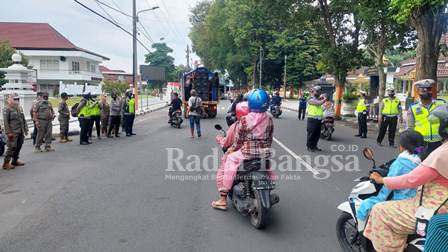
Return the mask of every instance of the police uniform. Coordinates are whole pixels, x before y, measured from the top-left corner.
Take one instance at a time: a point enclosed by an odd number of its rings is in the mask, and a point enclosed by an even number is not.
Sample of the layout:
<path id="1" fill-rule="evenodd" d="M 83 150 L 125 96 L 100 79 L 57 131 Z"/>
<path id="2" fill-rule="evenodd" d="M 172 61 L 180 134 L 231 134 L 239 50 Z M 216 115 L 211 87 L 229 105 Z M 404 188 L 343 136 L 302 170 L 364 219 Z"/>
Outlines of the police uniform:
<path id="1" fill-rule="evenodd" d="M 59 115 L 58 116 L 58 120 L 60 124 L 60 136 L 61 142 L 65 142 L 69 141 L 68 137 L 69 127 L 70 113 L 69 108 L 66 102 L 67 101 L 62 100 L 59 105 L 58 110 Z"/>
<path id="2" fill-rule="evenodd" d="M 308 100 L 307 117 L 307 146 L 308 150 L 313 152 L 316 150 L 320 150 L 318 147 L 318 142 L 320 137 L 322 118 L 323 120 L 323 110 L 322 105 L 324 101 L 317 98 L 314 96 Z"/>
<path id="3" fill-rule="evenodd" d="M 77 108 L 77 114 L 80 126 L 80 143 L 81 145 L 85 145 L 90 144 L 88 134 L 90 129 L 91 119 L 91 111 L 90 107 L 91 103 L 90 98 L 88 98 L 84 97 L 79 104 Z"/>
<path id="4" fill-rule="evenodd" d="M 33 145 L 37 144 L 36 143 L 37 133 L 37 128 L 35 124 L 34 117 L 34 109 L 36 105 L 41 99 L 42 92 L 37 92 L 37 96 L 36 99 L 33 100 L 30 111 L 30 116 L 33 121 L 34 126 L 33 131 L 31 135 L 31 137 L 33 141 Z"/>
<path id="5" fill-rule="evenodd" d="M 135 100 L 133 96 L 129 97 L 131 98 L 127 97 L 123 105 L 124 123 L 125 128 L 126 136 L 129 136 L 134 135 L 133 131 L 133 127 L 135 116 Z"/>
<path id="6" fill-rule="evenodd" d="M 110 113 L 110 107 L 106 100 L 103 104 L 103 102 L 100 103 L 101 115 L 101 132 L 104 134 L 102 135 L 107 135 L 108 125 L 109 125 Z"/>
<path id="7" fill-rule="evenodd" d="M 5 153 L 3 168 L 6 169 L 11 169 L 15 166 L 25 165 L 19 161 L 19 156 L 24 140 L 24 135 L 28 135 L 28 129 L 23 110 L 19 105 L 15 106 L 8 105 L 4 110 L 3 115 L 4 125 L 6 134 L 13 137 L 8 137 L 6 155 Z M 9 164 L 12 158 L 12 166 Z"/>
<path id="8" fill-rule="evenodd" d="M 367 132 L 368 131 L 367 124 L 367 106 L 364 97 L 361 97 L 358 102 L 356 109 L 358 116 L 357 115 L 358 121 L 358 134 L 356 135 L 355 136 L 363 138 L 366 138 Z"/>
<path id="9" fill-rule="evenodd" d="M 92 137 L 93 126 L 95 123 L 95 126 L 97 134 L 98 139 L 102 138 L 101 137 L 101 128 L 100 124 L 101 120 L 101 110 L 100 105 L 98 100 L 91 100 L 91 103 L 89 104 L 91 112 L 91 125 L 89 133 L 89 137 Z"/>
<path id="10" fill-rule="evenodd" d="M 386 133 L 387 129 L 389 129 L 388 135 L 389 145 L 394 147 L 394 140 L 396 133 L 397 126 L 398 120 L 398 116 L 401 116 L 401 102 L 398 98 L 394 96 L 393 98 L 389 97 L 384 98 L 382 102 L 383 104 L 383 108 L 381 112 L 382 117 L 382 121 L 381 121 L 379 133 L 377 139 L 377 144 L 381 144 L 383 140 Z"/>
<path id="11" fill-rule="evenodd" d="M 34 108 L 34 119 L 38 128 L 37 139 L 35 147 L 36 153 L 41 151 L 40 147 L 45 139 L 45 151 L 52 151 L 51 145 L 52 139 L 52 122 L 54 118 L 54 112 L 53 108 L 51 104 L 48 100 L 43 99 L 37 103 Z M 45 94 L 42 95 L 45 96 Z"/>

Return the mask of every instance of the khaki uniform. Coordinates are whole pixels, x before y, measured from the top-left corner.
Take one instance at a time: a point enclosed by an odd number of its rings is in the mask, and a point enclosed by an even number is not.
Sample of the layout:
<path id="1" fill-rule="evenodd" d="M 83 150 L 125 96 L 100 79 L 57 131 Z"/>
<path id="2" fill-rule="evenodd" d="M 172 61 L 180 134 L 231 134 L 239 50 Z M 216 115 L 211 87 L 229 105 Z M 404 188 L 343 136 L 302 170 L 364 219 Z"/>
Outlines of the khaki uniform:
<path id="1" fill-rule="evenodd" d="M 70 111 L 68 106 L 66 102 L 65 101 L 61 101 L 59 105 L 58 110 L 59 115 L 58 116 L 58 120 L 60 124 L 60 132 L 61 138 L 62 138 L 66 139 L 68 136 L 69 129 Z"/>
<path id="2" fill-rule="evenodd" d="M 45 148 L 50 149 L 52 138 L 52 121 L 54 118 L 54 112 L 52 107 L 48 100 L 40 100 L 34 108 L 34 119 L 36 123 L 40 125 L 37 135 L 36 149 L 40 148 L 42 144 L 45 138 Z"/>
<path id="3" fill-rule="evenodd" d="M 3 114 L 4 125 L 6 134 L 14 134 L 11 142 L 8 138 L 7 149 L 6 154 L 4 158 L 4 163 L 9 163 L 12 158 L 13 163 L 17 162 L 19 158 L 19 154 L 23 144 L 24 140 L 24 135 L 28 134 L 28 129 L 23 111 L 23 110 L 20 106 L 14 107 L 9 106 L 4 109 Z"/>
<path id="4" fill-rule="evenodd" d="M 109 123 L 110 113 L 110 105 L 106 102 L 102 103 L 100 103 L 101 113 L 101 129 L 102 133 L 106 135 Z"/>
<path id="5" fill-rule="evenodd" d="M 34 109 L 36 105 L 36 104 L 42 99 L 38 98 L 34 100 L 33 99 L 32 105 L 30 110 L 30 114 L 32 121 L 33 119 L 34 126 L 33 133 L 32 131 L 31 137 L 33 141 L 33 145 L 35 145 L 37 136 L 37 128 L 35 124 L 34 115 Z"/>

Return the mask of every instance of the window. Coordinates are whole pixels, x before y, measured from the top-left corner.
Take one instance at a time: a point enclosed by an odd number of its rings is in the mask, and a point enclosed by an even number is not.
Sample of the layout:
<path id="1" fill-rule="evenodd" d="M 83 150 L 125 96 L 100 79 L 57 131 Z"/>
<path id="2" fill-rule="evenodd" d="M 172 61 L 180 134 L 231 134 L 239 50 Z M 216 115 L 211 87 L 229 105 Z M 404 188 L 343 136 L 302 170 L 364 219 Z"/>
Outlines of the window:
<path id="1" fill-rule="evenodd" d="M 40 71 L 44 72 L 55 71 L 59 71 L 59 60 L 40 60 Z"/>
<path id="2" fill-rule="evenodd" d="M 73 74 L 79 74 L 80 70 L 80 63 L 78 62 L 73 61 L 72 63 L 72 67 L 71 72 Z"/>
<path id="3" fill-rule="evenodd" d="M 87 63 L 87 71 L 94 73 L 96 72 L 96 65 L 94 63 L 88 62 Z"/>

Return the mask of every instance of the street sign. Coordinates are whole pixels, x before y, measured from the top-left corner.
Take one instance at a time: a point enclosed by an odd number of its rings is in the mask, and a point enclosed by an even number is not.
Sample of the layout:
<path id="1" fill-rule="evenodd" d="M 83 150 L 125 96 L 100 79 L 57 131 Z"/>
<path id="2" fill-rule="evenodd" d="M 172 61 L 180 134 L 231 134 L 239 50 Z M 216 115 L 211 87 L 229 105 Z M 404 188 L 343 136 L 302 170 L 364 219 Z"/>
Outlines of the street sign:
<path id="1" fill-rule="evenodd" d="M 160 67 L 144 65 L 140 65 L 140 71 L 142 79 L 142 80 L 149 81 L 166 81 L 165 67 Z"/>

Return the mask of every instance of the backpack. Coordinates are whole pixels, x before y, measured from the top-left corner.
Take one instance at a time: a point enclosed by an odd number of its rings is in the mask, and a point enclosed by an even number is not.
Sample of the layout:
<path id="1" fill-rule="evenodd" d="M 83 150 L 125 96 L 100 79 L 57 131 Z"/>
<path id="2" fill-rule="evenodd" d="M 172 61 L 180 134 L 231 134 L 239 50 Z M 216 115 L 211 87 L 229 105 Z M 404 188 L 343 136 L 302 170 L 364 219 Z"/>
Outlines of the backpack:
<path id="1" fill-rule="evenodd" d="M 197 112 L 195 113 L 201 114 L 202 112 L 202 107 L 201 107 L 199 103 L 198 105 L 198 97 L 195 97 L 194 103 L 193 101 L 191 108 L 190 106 L 190 111 L 193 112 Z"/>
<path id="2" fill-rule="evenodd" d="M 71 109 L 70 113 L 72 117 L 77 117 L 78 111 L 78 109 L 79 103 L 77 103 L 73 105 Z"/>

